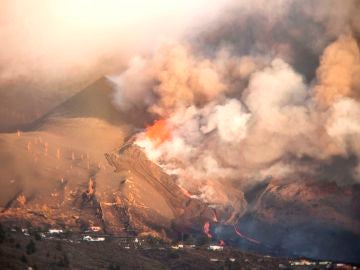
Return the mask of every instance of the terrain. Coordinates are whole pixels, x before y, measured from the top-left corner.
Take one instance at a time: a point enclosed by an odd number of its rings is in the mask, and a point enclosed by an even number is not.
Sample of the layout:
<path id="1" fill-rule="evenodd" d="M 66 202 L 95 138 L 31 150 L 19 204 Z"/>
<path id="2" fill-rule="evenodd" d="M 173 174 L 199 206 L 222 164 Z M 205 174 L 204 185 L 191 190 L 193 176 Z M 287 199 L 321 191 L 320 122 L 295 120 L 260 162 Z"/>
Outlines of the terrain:
<path id="1" fill-rule="evenodd" d="M 3 269 L 47 269 L 108 269 L 112 270 L 125 269 L 240 269 L 248 270 L 297 269 L 333 269 L 352 270 L 359 269 L 358 265 L 327 261 L 311 260 L 303 258 L 282 258 L 245 252 L 235 248 L 227 247 L 219 251 L 213 251 L 203 247 L 194 247 L 190 245 L 178 246 L 171 246 L 164 243 L 145 240 L 124 242 L 122 238 L 111 237 L 102 242 L 88 242 L 83 240 L 76 234 L 53 235 L 49 236 L 44 233 L 38 233 L 34 227 L 25 233 L 18 230 L 1 227 L 0 263 Z"/>
<path id="2" fill-rule="evenodd" d="M 52 225 L 65 226 L 76 231 L 91 226 L 100 226 L 104 232 L 118 234 L 151 233 L 166 238 L 171 234 L 170 229 L 173 220 L 186 212 L 189 218 L 198 217 L 200 213 L 207 215 L 210 210 L 199 201 L 190 202 L 171 177 L 167 176 L 149 163 L 141 164 L 147 160 L 144 155 L 136 156 L 141 151 L 133 151 L 126 154 L 125 162 L 127 162 L 120 172 L 114 172 L 115 168 L 105 156 L 106 152 L 110 152 L 121 144 L 131 131 L 130 127 L 111 104 L 111 88 L 103 79 L 58 107 L 34 123 L 32 128 L 25 132 L 21 131 L 2 135 L 2 157 L 5 165 L 1 173 L 4 180 L 1 199 L 3 208 L 1 215 L 2 220 L 10 220 L 16 222 L 30 222 L 38 226 Z M 187 208 L 191 208 L 194 213 L 188 214 Z M 198 231 L 203 227 L 200 221 Z"/>
<path id="3" fill-rule="evenodd" d="M 359 263 L 360 245 L 360 204 L 358 200 L 360 193 L 359 184 L 340 186 L 334 182 L 313 181 L 309 179 L 268 179 L 258 183 L 244 191 L 244 198 L 239 199 L 241 212 L 226 206 L 214 206 L 203 202 L 178 186 L 175 177 L 167 174 L 156 164 L 150 161 L 139 147 L 133 144 L 132 136 L 149 121 L 141 108 L 125 113 L 119 112 L 112 103 L 112 88 L 106 79 L 100 79 L 24 128 L 13 132 L 0 134 L 0 185 L 0 222 L 8 227 L 29 228 L 59 228 L 80 234 L 92 227 L 100 227 L 100 233 L 108 236 L 135 237 L 153 237 L 168 242 L 184 240 L 198 244 L 223 241 L 227 245 L 254 252 L 279 256 L 303 256 L 314 258 Z M 87 251 L 88 245 L 80 244 L 79 248 Z M 198 256 L 188 252 L 188 256 L 195 260 Z M 144 253 L 129 256 L 144 258 Z M 91 247 L 90 253 L 103 249 Z M 67 249 L 73 249 L 70 244 L 66 243 Z M 157 260 L 153 267 L 160 267 Z M 96 244 L 101 246 L 108 242 Z M 47 245 L 45 240 L 41 245 Z"/>

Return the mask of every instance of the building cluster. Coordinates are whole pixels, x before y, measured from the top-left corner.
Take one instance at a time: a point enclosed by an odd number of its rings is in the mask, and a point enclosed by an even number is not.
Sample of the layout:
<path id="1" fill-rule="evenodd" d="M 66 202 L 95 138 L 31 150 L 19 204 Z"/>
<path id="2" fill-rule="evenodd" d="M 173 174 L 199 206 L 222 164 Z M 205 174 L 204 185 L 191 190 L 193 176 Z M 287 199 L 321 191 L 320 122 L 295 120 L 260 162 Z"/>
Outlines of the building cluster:
<path id="1" fill-rule="evenodd" d="M 103 230 L 98 226 L 92 226 L 85 230 L 79 239 L 74 241 L 66 237 L 66 233 L 63 229 L 51 228 L 44 232 L 36 232 L 43 239 L 48 238 L 50 239 L 55 237 L 65 241 L 76 242 L 84 241 L 89 242 L 102 242 L 107 240 L 116 241 L 120 248 L 129 249 L 154 249 L 155 247 L 160 250 L 172 249 L 177 250 L 184 250 L 203 248 L 195 245 L 196 244 L 188 244 L 180 243 L 169 246 L 165 244 L 155 244 L 145 238 L 141 238 L 129 236 L 118 236 L 102 235 L 99 233 Z M 351 270 L 356 270 L 360 268 L 344 263 L 336 263 L 329 261 L 314 261 L 307 259 L 301 258 L 299 259 L 293 259 L 288 261 L 288 264 L 279 264 L 279 269 L 309 270 L 312 269 L 328 269 Z M 209 258 L 209 262 L 217 263 L 224 262 L 225 260 L 233 263 L 238 260 L 233 257 L 225 258 L 217 258 L 222 253 L 217 253 L 224 251 L 224 245 L 210 244 L 205 249 L 214 252 Z M 34 232 L 30 229 L 26 228 L 22 228 L 21 232 L 28 237 Z M 16 229 L 12 227 L 11 231 L 16 231 Z M 249 262 L 245 258 L 244 263 Z M 271 256 L 263 256 L 265 258 Z"/>

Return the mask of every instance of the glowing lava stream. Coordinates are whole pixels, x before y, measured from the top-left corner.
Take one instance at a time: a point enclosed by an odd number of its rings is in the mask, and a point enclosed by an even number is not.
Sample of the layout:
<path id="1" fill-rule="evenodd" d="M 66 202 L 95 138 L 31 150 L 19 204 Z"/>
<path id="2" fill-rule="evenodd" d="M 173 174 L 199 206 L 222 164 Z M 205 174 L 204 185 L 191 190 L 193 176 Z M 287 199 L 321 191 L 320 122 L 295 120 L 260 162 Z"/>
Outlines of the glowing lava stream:
<path id="1" fill-rule="evenodd" d="M 260 244 L 260 241 L 257 240 L 246 236 L 240 232 L 240 231 L 236 226 L 235 224 L 233 225 L 235 233 L 240 237 L 244 239 L 249 241 L 250 242 L 257 244 Z"/>
<path id="2" fill-rule="evenodd" d="M 207 235 L 208 238 L 212 238 L 212 235 L 210 233 L 210 223 L 208 221 L 204 224 L 203 228 L 203 232 Z"/>
<path id="3" fill-rule="evenodd" d="M 191 198 L 192 195 L 191 194 L 189 191 L 179 185 L 178 186 L 186 197 Z"/>
<path id="4" fill-rule="evenodd" d="M 153 125 L 147 127 L 145 131 L 146 138 L 152 141 L 155 146 L 158 146 L 167 140 L 171 139 L 171 125 L 164 119 L 160 119 L 155 121 Z M 257 244 L 261 244 L 258 240 L 248 237 L 241 233 L 234 223 L 233 227 L 236 234 L 240 237 L 248 241 Z M 208 238 L 212 238 L 212 234 L 210 232 L 210 222 L 206 222 L 203 226 L 203 231 L 207 236 Z M 179 186 L 186 197 L 191 197 L 191 194 L 185 189 Z M 218 222 L 216 211 L 214 209 L 213 216 L 213 221 Z"/>

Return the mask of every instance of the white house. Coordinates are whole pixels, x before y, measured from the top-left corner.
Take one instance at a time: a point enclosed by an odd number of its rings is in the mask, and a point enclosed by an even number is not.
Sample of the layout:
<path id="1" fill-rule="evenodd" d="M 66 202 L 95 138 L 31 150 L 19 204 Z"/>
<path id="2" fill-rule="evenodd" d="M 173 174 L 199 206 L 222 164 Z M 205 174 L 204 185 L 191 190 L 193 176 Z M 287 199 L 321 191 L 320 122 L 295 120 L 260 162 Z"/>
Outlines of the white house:
<path id="1" fill-rule="evenodd" d="M 210 245 L 208 249 L 210 250 L 217 251 L 223 251 L 224 247 L 223 246 L 215 245 Z"/>
<path id="2" fill-rule="evenodd" d="M 27 228 L 25 228 L 21 229 L 21 230 L 25 236 L 30 236 L 30 235 Z"/>
<path id="3" fill-rule="evenodd" d="M 316 262 L 314 262 L 304 259 L 299 259 L 301 260 L 291 261 L 290 260 L 290 265 L 293 266 L 307 266 L 316 265 Z"/>
<path id="4" fill-rule="evenodd" d="M 83 235 L 83 240 L 85 241 L 96 242 L 105 241 L 105 237 L 92 237 L 88 235 L 84 236 Z"/>
<path id="5" fill-rule="evenodd" d="M 184 245 L 182 244 L 177 244 L 179 245 L 171 246 L 172 249 L 183 249 L 184 247 Z"/>
<path id="6" fill-rule="evenodd" d="M 61 229 L 49 229 L 49 233 L 52 234 L 58 234 L 63 233 L 63 230 Z"/>

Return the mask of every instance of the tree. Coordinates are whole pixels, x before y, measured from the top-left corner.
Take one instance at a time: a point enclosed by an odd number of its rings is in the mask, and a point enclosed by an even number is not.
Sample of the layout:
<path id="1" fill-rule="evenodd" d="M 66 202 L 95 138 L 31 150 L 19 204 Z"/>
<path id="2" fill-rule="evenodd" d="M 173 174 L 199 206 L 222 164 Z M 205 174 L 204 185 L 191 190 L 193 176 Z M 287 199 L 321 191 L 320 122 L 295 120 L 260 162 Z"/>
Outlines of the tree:
<path id="1" fill-rule="evenodd" d="M 201 235 L 197 237 L 196 241 L 196 245 L 200 246 L 204 246 L 209 244 L 210 243 L 210 239 L 205 235 Z"/>
<path id="2" fill-rule="evenodd" d="M 118 264 L 112 263 L 111 263 L 108 268 L 108 270 L 120 270 L 120 266 Z"/>
<path id="3" fill-rule="evenodd" d="M 180 257 L 178 253 L 174 251 L 170 251 L 168 254 L 168 257 L 171 259 L 178 259 Z"/>
<path id="4" fill-rule="evenodd" d="M 27 259 L 25 255 L 23 254 L 20 259 L 22 262 L 27 263 Z"/>
<path id="5" fill-rule="evenodd" d="M 193 239 L 195 238 L 191 235 L 193 234 L 188 234 L 186 235 L 185 236 L 184 243 L 187 245 L 191 245 L 196 243 L 196 239 Z"/>
<path id="6" fill-rule="evenodd" d="M 6 233 L 1 223 L 0 225 L 0 243 L 1 243 L 5 240 L 6 236 Z"/>
<path id="7" fill-rule="evenodd" d="M 28 255 L 32 254 L 36 252 L 36 248 L 35 244 L 33 240 L 30 240 L 30 241 L 26 247 L 26 252 Z"/>
<path id="8" fill-rule="evenodd" d="M 40 236 L 39 232 L 35 232 L 34 235 L 36 241 L 38 241 L 42 240 L 41 235 Z"/>
<path id="9" fill-rule="evenodd" d="M 55 245 L 56 250 L 61 251 L 62 251 L 62 247 L 61 242 L 57 242 L 56 247 Z"/>
<path id="10" fill-rule="evenodd" d="M 66 254 L 64 254 L 62 258 L 59 260 L 58 265 L 60 267 L 69 267 L 70 263 L 68 258 Z"/>

